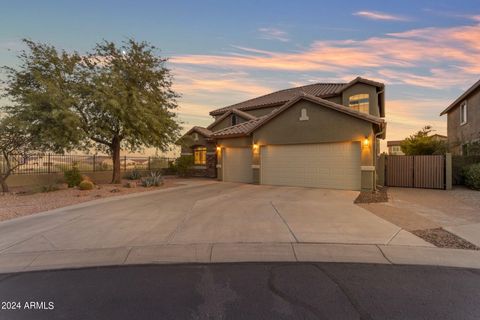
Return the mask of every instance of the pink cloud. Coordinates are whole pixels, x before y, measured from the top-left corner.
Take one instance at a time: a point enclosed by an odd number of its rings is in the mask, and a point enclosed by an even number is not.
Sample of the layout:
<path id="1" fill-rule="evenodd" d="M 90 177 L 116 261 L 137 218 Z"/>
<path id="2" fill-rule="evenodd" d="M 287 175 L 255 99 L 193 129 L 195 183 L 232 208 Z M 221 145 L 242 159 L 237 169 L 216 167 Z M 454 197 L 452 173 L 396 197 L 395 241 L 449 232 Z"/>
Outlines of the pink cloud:
<path id="1" fill-rule="evenodd" d="M 360 11 L 353 13 L 354 16 L 358 16 L 369 19 L 374 20 L 378 20 L 397 21 L 408 21 L 409 19 L 405 17 L 400 16 L 386 13 L 371 11 Z"/>
<path id="2" fill-rule="evenodd" d="M 466 80 L 470 82 L 480 69 L 480 24 L 475 25 L 444 28 L 425 28 L 409 30 L 404 32 L 392 33 L 360 40 L 315 41 L 307 49 L 289 52 L 282 52 L 259 50 L 254 48 L 236 47 L 240 52 L 235 54 L 215 55 L 186 55 L 173 57 L 170 61 L 177 65 L 206 66 L 225 69 L 239 70 L 252 69 L 298 72 L 331 72 L 336 74 L 355 73 L 369 73 L 376 77 L 387 81 L 392 79 L 407 84 L 432 88 L 436 83 L 442 86 L 459 84 Z M 454 75 L 443 79 L 440 82 L 438 76 L 446 76 L 450 74 Z M 457 76 L 456 71 L 468 76 Z"/>

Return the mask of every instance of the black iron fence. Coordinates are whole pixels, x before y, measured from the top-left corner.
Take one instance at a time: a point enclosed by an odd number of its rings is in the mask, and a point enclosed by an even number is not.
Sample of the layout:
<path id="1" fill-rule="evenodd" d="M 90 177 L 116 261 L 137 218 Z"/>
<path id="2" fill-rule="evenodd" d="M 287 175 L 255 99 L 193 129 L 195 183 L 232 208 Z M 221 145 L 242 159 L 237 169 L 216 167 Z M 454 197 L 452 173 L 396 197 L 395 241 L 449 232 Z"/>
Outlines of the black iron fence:
<path id="1" fill-rule="evenodd" d="M 60 173 L 73 168 L 75 166 L 82 172 L 113 171 L 113 162 L 111 156 L 95 155 L 75 155 L 53 154 L 46 154 L 38 154 L 26 156 L 16 155 L 10 157 L 10 161 L 13 165 L 20 164 L 11 174 L 39 174 Z M 158 157 L 122 156 L 120 160 L 122 171 L 135 170 L 159 170 L 167 168 L 176 160 L 174 158 Z M 0 158 L 0 172 L 5 172 L 7 168 L 6 160 Z"/>

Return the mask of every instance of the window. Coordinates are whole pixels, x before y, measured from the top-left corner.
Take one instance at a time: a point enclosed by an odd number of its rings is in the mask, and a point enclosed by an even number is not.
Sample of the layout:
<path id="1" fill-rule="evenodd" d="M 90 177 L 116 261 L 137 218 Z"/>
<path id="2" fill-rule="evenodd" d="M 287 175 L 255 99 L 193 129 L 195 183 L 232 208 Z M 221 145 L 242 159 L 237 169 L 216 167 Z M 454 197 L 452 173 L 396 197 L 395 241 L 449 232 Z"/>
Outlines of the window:
<path id="1" fill-rule="evenodd" d="M 206 163 L 206 147 L 195 147 L 194 150 L 194 164 L 197 165 L 205 165 Z"/>
<path id="2" fill-rule="evenodd" d="M 232 126 L 237 124 L 237 118 L 236 114 L 232 114 L 231 120 L 231 124 Z"/>
<path id="3" fill-rule="evenodd" d="M 460 109 L 460 124 L 462 125 L 466 123 L 467 123 L 467 102 L 465 101 L 461 104 Z"/>
<path id="4" fill-rule="evenodd" d="M 349 97 L 349 107 L 350 107 L 355 110 L 364 113 L 369 113 L 369 95 L 367 94 L 358 94 Z"/>

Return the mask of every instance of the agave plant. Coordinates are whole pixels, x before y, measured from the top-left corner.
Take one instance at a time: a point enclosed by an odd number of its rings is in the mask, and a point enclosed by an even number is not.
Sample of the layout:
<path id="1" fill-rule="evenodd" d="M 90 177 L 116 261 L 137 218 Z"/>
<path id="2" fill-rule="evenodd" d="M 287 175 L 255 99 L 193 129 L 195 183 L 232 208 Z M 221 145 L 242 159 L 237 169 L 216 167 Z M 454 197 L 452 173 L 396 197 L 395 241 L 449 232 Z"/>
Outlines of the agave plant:
<path id="1" fill-rule="evenodd" d="M 150 176 L 143 178 L 141 182 L 143 187 L 159 186 L 163 184 L 163 178 L 161 174 L 161 172 L 156 171 L 152 171 L 151 173 L 150 171 Z"/>

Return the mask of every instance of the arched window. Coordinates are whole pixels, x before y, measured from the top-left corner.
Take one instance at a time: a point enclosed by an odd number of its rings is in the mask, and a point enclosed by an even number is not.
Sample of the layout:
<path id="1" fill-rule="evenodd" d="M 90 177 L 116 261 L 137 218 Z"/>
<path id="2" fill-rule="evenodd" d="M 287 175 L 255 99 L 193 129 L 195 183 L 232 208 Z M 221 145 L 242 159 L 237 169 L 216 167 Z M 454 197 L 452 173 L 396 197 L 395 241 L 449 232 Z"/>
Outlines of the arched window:
<path id="1" fill-rule="evenodd" d="M 206 147 L 199 146 L 194 148 L 194 164 L 197 165 L 205 165 L 206 163 Z"/>
<path id="2" fill-rule="evenodd" d="M 364 113 L 369 113 L 369 95 L 367 94 L 358 94 L 349 97 L 349 107 L 350 107 L 355 110 Z"/>

